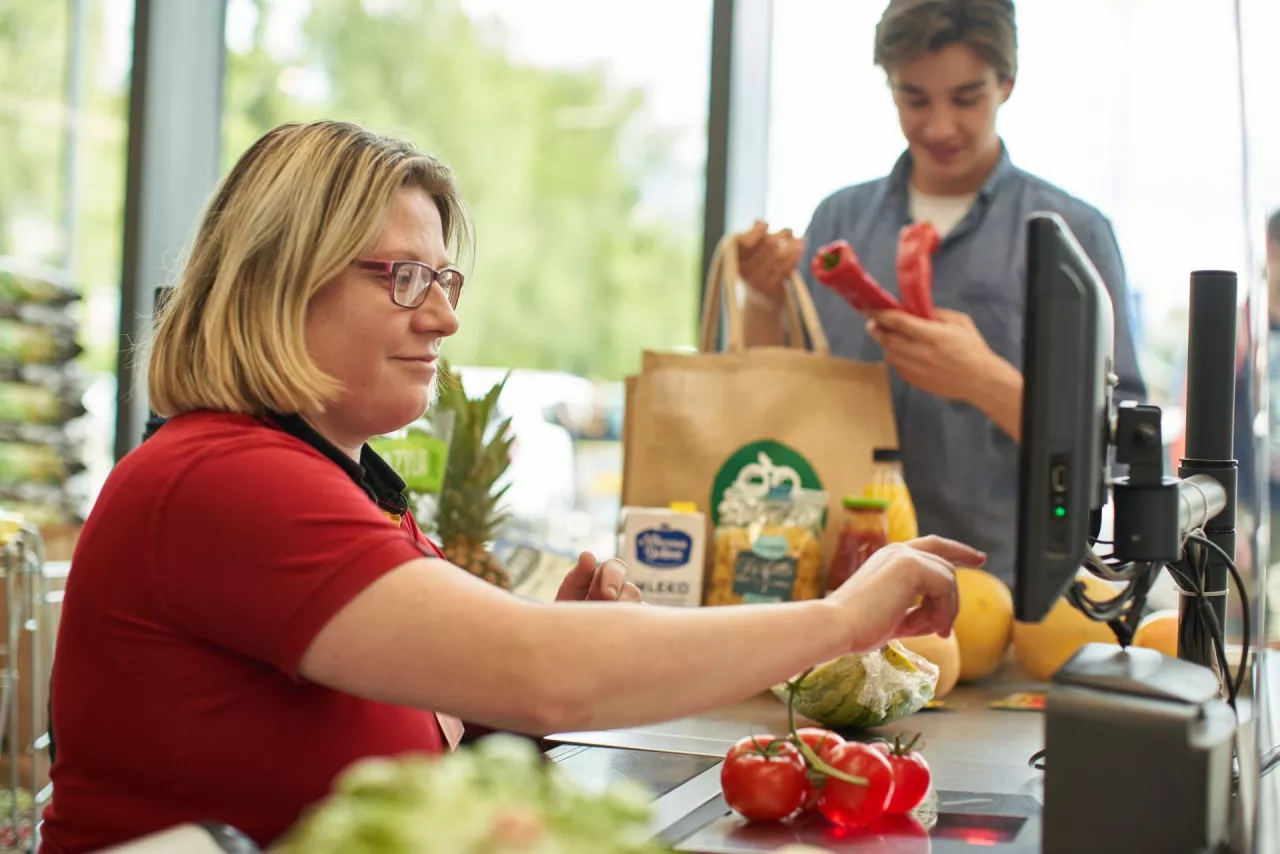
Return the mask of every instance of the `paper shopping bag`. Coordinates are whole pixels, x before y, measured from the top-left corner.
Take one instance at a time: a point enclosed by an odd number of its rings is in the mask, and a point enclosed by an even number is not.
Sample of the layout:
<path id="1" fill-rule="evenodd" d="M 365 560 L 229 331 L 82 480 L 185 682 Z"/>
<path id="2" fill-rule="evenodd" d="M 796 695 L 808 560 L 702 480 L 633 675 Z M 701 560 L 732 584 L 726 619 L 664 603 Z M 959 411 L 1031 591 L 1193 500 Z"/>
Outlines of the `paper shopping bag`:
<path id="1" fill-rule="evenodd" d="M 716 250 L 705 291 L 700 353 L 645 352 L 639 374 L 627 379 L 625 389 L 623 506 L 662 507 L 676 501 L 694 501 L 708 516 L 707 564 L 704 574 L 704 604 L 719 604 L 821 596 L 821 584 L 793 584 L 787 596 L 785 571 L 779 585 L 777 562 L 744 557 L 740 549 L 717 548 L 716 529 L 720 522 L 742 523 L 742 497 L 757 496 L 782 483 L 825 493 L 826 513 L 817 530 L 822 573 L 832 558 L 841 525 L 843 497 L 860 494 L 873 475 L 873 450 L 898 447 L 886 366 L 833 357 L 804 279 L 794 273 L 786 288 L 789 347 L 746 348 L 738 296 L 737 235 L 728 235 Z M 724 350 L 719 347 L 722 309 L 726 317 Z M 791 571 L 805 571 L 793 561 Z M 781 548 L 775 538 L 768 548 Z"/>

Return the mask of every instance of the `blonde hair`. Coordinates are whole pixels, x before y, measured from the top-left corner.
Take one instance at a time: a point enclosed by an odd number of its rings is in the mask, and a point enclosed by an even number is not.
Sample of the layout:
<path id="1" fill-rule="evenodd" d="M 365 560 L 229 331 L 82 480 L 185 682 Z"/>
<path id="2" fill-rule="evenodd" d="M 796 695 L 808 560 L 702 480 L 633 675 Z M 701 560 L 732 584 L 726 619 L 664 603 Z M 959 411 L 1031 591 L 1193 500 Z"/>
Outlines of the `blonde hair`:
<path id="1" fill-rule="evenodd" d="M 160 311 L 147 358 L 146 382 L 152 408 L 163 417 L 203 409 L 251 414 L 321 412 L 343 390 L 340 382 L 316 367 L 305 347 L 306 308 L 321 287 L 343 271 L 380 231 L 393 193 L 403 186 L 419 186 L 434 198 L 440 212 L 446 242 L 458 252 L 470 241 L 472 225 L 448 167 L 401 140 L 378 135 L 351 123 L 323 121 L 282 125 L 267 133 L 245 152 L 215 192 L 205 212 L 177 286 Z"/>

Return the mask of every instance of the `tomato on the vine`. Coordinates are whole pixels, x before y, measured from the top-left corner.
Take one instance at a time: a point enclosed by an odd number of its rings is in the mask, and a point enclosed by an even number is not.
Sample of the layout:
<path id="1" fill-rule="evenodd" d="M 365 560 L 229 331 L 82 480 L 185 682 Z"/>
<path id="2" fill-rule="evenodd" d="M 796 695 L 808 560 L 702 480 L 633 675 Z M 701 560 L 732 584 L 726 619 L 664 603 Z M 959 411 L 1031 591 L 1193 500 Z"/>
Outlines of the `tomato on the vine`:
<path id="1" fill-rule="evenodd" d="M 818 727 L 805 727 L 795 731 L 793 738 L 797 738 L 810 748 L 823 762 L 828 762 L 833 751 L 838 747 L 846 743 L 845 739 L 833 731 Z M 811 771 L 808 776 L 808 788 L 803 807 L 806 811 L 814 808 L 821 793 L 823 784 L 823 778 L 820 772 Z"/>
<path id="2" fill-rule="evenodd" d="M 897 737 L 893 743 L 885 742 L 877 742 L 874 746 L 885 755 L 892 771 L 894 786 L 887 809 L 887 813 L 900 814 L 906 813 L 918 806 L 927 795 L 931 781 L 931 771 L 925 759 L 914 747 L 920 736 L 918 736 L 905 746 Z"/>
<path id="3" fill-rule="evenodd" d="M 860 742 L 849 742 L 832 750 L 828 764 L 838 771 L 867 780 L 865 785 L 855 785 L 828 775 L 818 801 L 818 808 L 829 821 L 840 826 L 861 826 L 869 824 L 884 815 L 893 791 L 893 773 L 885 754 L 876 748 Z"/>
<path id="4" fill-rule="evenodd" d="M 832 751 L 837 747 L 846 743 L 846 739 L 831 730 L 818 727 L 805 727 L 796 730 L 795 736 L 802 740 L 822 761 L 827 761 Z"/>
<path id="5" fill-rule="evenodd" d="M 760 821 L 781 821 L 801 809 L 809 790 L 806 764 L 797 747 L 788 741 L 767 735 L 745 737 L 734 744 L 727 753 L 721 769 L 721 784 L 724 797 L 729 807 L 746 819 Z"/>

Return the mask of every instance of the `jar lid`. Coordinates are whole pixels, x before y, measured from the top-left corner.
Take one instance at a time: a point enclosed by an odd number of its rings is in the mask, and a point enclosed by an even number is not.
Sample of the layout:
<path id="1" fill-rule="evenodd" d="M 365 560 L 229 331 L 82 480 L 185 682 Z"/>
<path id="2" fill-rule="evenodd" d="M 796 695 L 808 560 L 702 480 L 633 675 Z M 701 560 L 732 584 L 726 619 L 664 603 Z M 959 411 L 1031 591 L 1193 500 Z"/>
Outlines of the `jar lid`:
<path id="1" fill-rule="evenodd" d="M 889 502 L 883 499 L 858 496 L 847 496 L 843 498 L 843 507 L 850 510 L 876 510 L 883 511 L 887 510 L 889 506 Z"/>
<path id="2" fill-rule="evenodd" d="M 887 462 L 901 462 L 902 456 L 900 449 L 894 448 L 881 448 L 873 450 L 873 460 L 878 463 Z"/>

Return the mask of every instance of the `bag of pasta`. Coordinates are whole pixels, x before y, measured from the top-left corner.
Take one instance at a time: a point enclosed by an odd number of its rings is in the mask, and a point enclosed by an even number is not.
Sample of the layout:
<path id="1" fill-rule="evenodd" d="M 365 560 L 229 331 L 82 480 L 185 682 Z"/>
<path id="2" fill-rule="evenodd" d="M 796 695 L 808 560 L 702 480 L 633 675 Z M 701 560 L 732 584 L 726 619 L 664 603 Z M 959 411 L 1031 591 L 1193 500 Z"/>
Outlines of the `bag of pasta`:
<path id="1" fill-rule="evenodd" d="M 820 598 L 823 588 L 821 543 L 828 495 L 823 491 L 799 488 L 787 483 L 764 492 L 742 497 L 731 506 L 721 506 L 720 523 L 716 529 L 714 559 L 704 604 L 709 605 L 795 601 Z"/>

